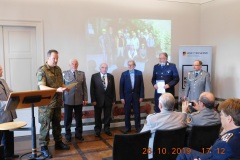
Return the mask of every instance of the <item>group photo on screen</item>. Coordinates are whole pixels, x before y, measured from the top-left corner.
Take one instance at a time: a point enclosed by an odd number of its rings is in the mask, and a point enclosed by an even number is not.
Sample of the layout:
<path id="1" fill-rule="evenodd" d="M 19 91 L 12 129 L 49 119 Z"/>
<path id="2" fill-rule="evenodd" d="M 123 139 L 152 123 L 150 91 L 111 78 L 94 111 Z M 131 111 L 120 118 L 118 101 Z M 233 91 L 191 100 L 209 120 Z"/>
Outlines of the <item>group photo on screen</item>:
<path id="1" fill-rule="evenodd" d="M 91 67 L 95 64 L 95 66 L 99 66 L 103 61 L 109 65 L 109 70 L 110 74 L 114 70 L 120 67 L 127 67 L 127 61 L 131 59 L 136 61 L 137 67 L 135 67 L 144 72 L 147 63 L 151 62 L 151 60 L 155 60 L 158 54 L 163 51 L 169 53 L 171 49 L 171 20 L 159 20 L 137 19 L 123 19 L 93 18 L 88 20 L 86 29 L 87 47 L 87 60 Z"/>

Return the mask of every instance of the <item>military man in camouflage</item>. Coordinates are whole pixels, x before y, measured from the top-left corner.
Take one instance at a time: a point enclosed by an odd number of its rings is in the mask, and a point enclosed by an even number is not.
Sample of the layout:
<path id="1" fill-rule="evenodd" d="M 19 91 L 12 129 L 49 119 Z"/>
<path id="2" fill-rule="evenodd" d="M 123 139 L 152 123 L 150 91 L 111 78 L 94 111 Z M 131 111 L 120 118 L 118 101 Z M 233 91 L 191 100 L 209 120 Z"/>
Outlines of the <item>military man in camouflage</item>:
<path id="1" fill-rule="evenodd" d="M 61 119 L 61 108 L 63 103 L 62 94 L 64 91 L 68 91 L 64 84 L 62 74 L 62 70 L 57 66 L 58 58 L 58 51 L 54 50 L 49 50 L 47 54 L 47 58 L 48 58 L 46 63 L 38 69 L 37 74 L 38 82 L 38 86 L 40 90 L 53 89 L 57 89 L 57 91 L 50 103 L 46 106 L 43 106 L 39 107 L 39 123 L 41 124 L 40 131 L 39 140 L 41 147 L 41 151 L 44 157 L 46 157 L 51 158 L 52 156 L 48 149 L 48 144 L 50 140 L 49 135 L 50 125 L 52 121 L 52 133 L 54 138 L 55 144 L 55 149 L 64 150 L 68 150 L 71 148 L 70 147 L 62 142 L 61 127 L 60 123 Z"/>

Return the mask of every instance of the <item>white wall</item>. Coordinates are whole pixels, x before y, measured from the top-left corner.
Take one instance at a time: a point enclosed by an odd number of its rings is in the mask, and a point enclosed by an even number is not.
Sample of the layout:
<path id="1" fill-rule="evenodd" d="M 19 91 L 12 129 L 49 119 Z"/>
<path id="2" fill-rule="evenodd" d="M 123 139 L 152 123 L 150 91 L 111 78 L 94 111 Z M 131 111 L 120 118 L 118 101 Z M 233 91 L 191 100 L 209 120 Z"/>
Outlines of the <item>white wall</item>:
<path id="1" fill-rule="evenodd" d="M 180 3 L 175 2 L 134 0 L 130 1 L 125 0 L 121 1 L 100 0 L 102 1 L 92 0 L 85 1 L 81 0 L 75 1 L 54 0 L 50 1 L 44 0 L 39 1 L 35 0 L 0 0 L 0 20 L 6 20 L 29 21 L 39 20 L 43 22 L 44 32 L 44 47 L 45 53 L 52 48 L 59 50 L 60 54 L 59 64 L 63 70 L 68 68 L 66 60 L 72 57 L 82 58 L 78 55 L 83 53 L 82 47 L 84 44 L 80 36 L 84 33 L 84 26 L 83 24 L 88 17 L 103 16 L 143 18 L 164 19 L 168 19 L 172 20 L 172 61 L 178 65 L 178 45 L 211 45 L 214 47 L 213 54 L 213 74 L 212 76 L 214 92 L 218 98 L 240 97 L 240 92 L 238 89 L 238 83 L 240 78 L 238 60 L 238 55 L 240 48 L 239 42 L 240 40 L 240 21 L 238 17 L 240 14 L 240 0 L 217 0 L 202 4 Z M 85 64 L 81 62 L 79 68 L 84 70 Z"/>
<path id="2" fill-rule="evenodd" d="M 84 35 L 85 23 L 89 17 L 118 17 L 160 19 L 172 20 L 172 46 L 171 61 L 175 63 L 178 67 L 178 45 L 195 45 L 200 43 L 200 4 L 171 2 L 151 0 L 124 0 L 120 1 L 112 0 L 67 0 L 19 0 L 0 0 L 0 19 L 9 20 L 25 20 L 30 21 L 39 20 L 43 22 L 44 34 L 44 49 L 45 53 L 50 49 L 54 48 L 60 52 L 59 65 L 63 70 L 68 69 L 68 58 L 77 57 L 80 61 L 79 69 L 84 71 L 86 67 L 85 61 L 81 61 L 84 57 L 84 49 L 83 51 L 84 42 L 82 38 Z M 146 88 L 147 95 L 150 95 L 146 98 L 153 98 L 153 89 L 148 81 L 150 87 Z M 148 73 L 149 74 L 144 76 L 152 77 L 152 73 Z M 154 63 L 158 63 L 158 59 L 156 59 Z"/>
<path id="3" fill-rule="evenodd" d="M 112 0 L 67 0 L 10 0 L 0 0 L 0 20 L 33 21 L 42 21 L 44 30 L 44 49 L 45 55 L 48 50 L 53 48 L 58 50 L 60 54 L 59 64 L 63 70 L 68 69 L 68 58 L 77 57 L 80 61 L 79 69 L 84 71 L 86 67 L 85 61 L 81 61 L 84 52 L 83 48 L 85 42 L 81 39 L 84 33 L 84 24 L 89 17 L 123 17 L 161 19 L 172 20 L 172 60 L 178 67 L 178 45 L 211 45 L 214 47 L 213 52 L 213 73 L 212 77 L 215 96 L 219 98 L 240 97 L 240 91 L 238 91 L 238 83 L 240 79 L 238 58 L 240 47 L 240 21 L 238 17 L 240 14 L 240 0 L 217 0 L 202 4 L 184 3 L 149 0 L 124 0 L 120 1 Z M 146 88 L 146 92 L 152 93 L 153 98 L 153 92 L 152 88 Z M 159 61 L 157 59 L 153 64 Z M 146 76 L 152 76 L 150 74 Z"/>
<path id="4" fill-rule="evenodd" d="M 213 52 L 213 73 L 212 77 L 213 83 L 213 91 L 216 97 L 225 99 L 234 97 L 239 98 L 240 96 L 239 84 L 240 80 L 240 68 L 239 64 L 240 44 L 240 21 L 239 17 L 240 13 L 240 0 L 216 0 L 212 2 L 201 5 L 201 25 L 200 44 L 205 45 L 211 45 L 214 47 Z"/>

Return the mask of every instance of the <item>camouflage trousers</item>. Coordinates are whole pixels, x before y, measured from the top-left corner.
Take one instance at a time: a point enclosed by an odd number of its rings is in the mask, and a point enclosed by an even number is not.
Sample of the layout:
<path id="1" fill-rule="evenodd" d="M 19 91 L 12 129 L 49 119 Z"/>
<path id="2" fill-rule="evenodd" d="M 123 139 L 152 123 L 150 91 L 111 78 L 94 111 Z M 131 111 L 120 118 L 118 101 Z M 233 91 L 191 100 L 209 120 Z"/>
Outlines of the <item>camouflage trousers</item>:
<path id="1" fill-rule="evenodd" d="M 39 123 L 41 124 L 40 131 L 39 140 L 40 146 L 47 146 L 50 140 L 49 134 L 50 126 L 52 126 L 52 132 L 54 139 L 55 143 L 56 142 L 62 141 L 61 128 L 60 122 L 61 120 L 61 109 L 60 107 L 56 108 L 51 108 L 47 106 L 42 106 L 40 107 L 39 108 Z M 51 123 L 52 121 L 52 125 Z"/>

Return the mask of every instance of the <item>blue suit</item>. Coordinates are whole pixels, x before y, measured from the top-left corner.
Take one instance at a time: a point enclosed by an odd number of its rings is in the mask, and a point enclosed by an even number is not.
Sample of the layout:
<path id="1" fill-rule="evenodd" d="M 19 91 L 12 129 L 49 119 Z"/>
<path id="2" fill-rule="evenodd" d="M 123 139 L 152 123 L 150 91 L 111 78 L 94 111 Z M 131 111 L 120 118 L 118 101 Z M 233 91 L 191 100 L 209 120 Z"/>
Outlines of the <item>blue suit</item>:
<path id="1" fill-rule="evenodd" d="M 208 151 L 208 149 L 210 149 L 208 154 L 204 154 L 200 152 L 193 150 L 188 150 L 188 153 L 185 152 L 185 154 L 183 153 L 178 155 L 177 160 L 191 160 L 195 158 L 197 158 L 203 160 L 209 160 L 207 159 L 216 160 L 228 160 L 229 158 L 236 159 L 240 159 L 240 154 L 239 150 L 240 146 L 240 128 L 236 128 L 236 129 L 231 130 L 222 135 L 220 138 L 218 138 L 211 148 L 203 148 L 203 151 Z"/>
<path id="2" fill-rule="evenodd" d="M 157 80 L 164 80 L 165 82 L 165 84 L 167 84 L 171 87 L 167 89 L 166 88 L 166 92 L 171 93 L 174 97 L 174 87 L 179 81 L 179 75 L 175 64 L 167 62 L 166 62 L 165 66 L 162 67 L 160 64 L 155 65 L 153 70 L 152 83 L 153 87 L 155 85 Z M 157 93 L 157 90 L 155 90 L 155 96 L 154 94 L 155 102 L 155 110 L 156 112 L 160 112 L 160 110 L 158 106 L 158 100 L 161 95 L 161 93 Z"/>
<path id="3" fill-rule="evenodd" d="M 120 99 L 124 99 L 125 101 L 124 109 L 125 113 L 125 126 L 127 130 L 130 130 L 131 128 L 130 119 L 131 107 L 133 107 L 135 120 L 135 128 L 138 130 L 140 130 L 140 104 L 139 100 L 140 98 L 144 98 L 144 85 L 142 73 L 141 71 L 137 70 L 134 69 L 134 84 L 133 88 L 132 85 L 129 70 L 126 71 L 122 73 L 120 80 Z"/>

